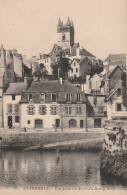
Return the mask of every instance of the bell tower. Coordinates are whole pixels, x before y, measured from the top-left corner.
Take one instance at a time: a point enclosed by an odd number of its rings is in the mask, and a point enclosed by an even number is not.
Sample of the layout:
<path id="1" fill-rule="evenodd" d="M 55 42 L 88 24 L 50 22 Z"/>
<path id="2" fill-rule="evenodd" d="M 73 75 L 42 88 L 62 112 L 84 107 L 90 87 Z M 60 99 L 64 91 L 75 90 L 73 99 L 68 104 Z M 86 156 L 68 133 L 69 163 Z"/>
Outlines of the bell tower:
<path id="1" fill-rule="evenodd" d="M 73 46 L 74 42 L 74 27 L 72 19 L 71 22 L 69 17 L 68 17 L 67 21 L 64 25 L 63 22 L 63 20 L 62 22 L 60 18 L 59 18 L 57 26 L 57 44 L 62 47 L 65 48 L 70 48 L 70 46 Z"/>

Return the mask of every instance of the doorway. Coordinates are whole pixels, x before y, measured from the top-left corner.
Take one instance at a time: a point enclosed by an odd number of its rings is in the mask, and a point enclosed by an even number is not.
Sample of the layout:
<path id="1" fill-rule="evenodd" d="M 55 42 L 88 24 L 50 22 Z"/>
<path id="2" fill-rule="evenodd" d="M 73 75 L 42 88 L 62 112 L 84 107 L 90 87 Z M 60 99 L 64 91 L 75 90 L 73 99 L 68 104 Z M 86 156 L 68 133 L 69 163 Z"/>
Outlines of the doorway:
<path id="1" fill-rule="evenodd" d="M 56 128 L 59 128 L 60 126 L 60 119 L 56 119 Z"/>
<path id="2" fill-rule="evenodd" d="M 77 126 L 77 123 L 75 119 L 71 119 L 70 121 L 69 119 L 69 128 L 72 128 Z"/>
<path id="3" fill-rule="evenodd" d="M 42 128 L 43 123 L 42 120 L 38 119 L 36 120 L 35 121 L 35 128 L 40 128 L 38 129 Z"/>
<path id="4" fill-rule="evenodd" d="M 83 128 L 84 126 L 84 120 L 80 120 L 80 128 Z"/>
<path id="5" fill-rule="evenodd" d="M 12 116 L 8 116 L 8 126 L 11 130 L 12 126 Z"/>
<path id="6" fill-rule="evenodd" d="M 94 128 L 101 128 L 101 118 L 97 118 L 95 119 L 94 120 Z"/>

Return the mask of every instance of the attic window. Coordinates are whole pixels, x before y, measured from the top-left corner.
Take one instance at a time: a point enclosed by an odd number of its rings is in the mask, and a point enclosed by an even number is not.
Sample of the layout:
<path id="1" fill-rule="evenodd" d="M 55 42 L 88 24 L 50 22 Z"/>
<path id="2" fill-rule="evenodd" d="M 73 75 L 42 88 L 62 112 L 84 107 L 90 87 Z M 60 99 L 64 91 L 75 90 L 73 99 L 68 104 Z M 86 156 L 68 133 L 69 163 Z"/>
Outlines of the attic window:
<path id="1" fill-rule="evenodd" d="M 43 92 L 41 95 L 41 101 L 45 101 L 45 94 Z"/>
<path id="2" fill-rule="evenodd" d="M 66 93 L 66 101 L 71 101 L 72 95 L 71 93 Z"/>
<path id="3" fill-rule="evenodd" d="M 29 94 L 29 101 L 32 100 L 32 94 Z"/>
<path id="4" fill-rule="evenodd" d="M 52 94 L 52 102 L 56 102 L 57 101 L 57 97 L 56 94 Z"/>
<path id="5" fill-rule="evenodd" d="M 117 95 L 120 96 L 121 96 L 121 89 L 118 89 L 117 91 Z"/>
<path id="6" fill-rule="evenodd" d="M 15 95 L 12 95 L 12 100 L 15 100 Z"/>
<path id="7" fill-rule="evenodd" d="M 77 93 L 77 101 L 80 101 L 81 99 L 81 94 L 79 93 Z"/>

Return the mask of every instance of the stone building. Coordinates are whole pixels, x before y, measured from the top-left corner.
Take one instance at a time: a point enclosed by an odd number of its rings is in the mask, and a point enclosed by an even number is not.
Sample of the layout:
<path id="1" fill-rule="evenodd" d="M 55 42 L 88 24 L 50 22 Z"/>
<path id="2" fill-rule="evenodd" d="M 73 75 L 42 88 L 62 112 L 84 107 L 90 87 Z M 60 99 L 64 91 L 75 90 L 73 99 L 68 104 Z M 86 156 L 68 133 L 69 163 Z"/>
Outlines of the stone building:
<path id="1" fill-rule="evenodd" d="M 103 127 L 105 123 L 106 118 L 107 120 L 107 111 L 105 99 L 105 95 L 98 94 L 92 95 L 94 94 L 86 94 L 87 102 L 87 124 L 88 128 L 103 128 Z"/>
<path id="2" fill-rule="evenodd" d="M 20 127 L 20 107 L 19 103 L 21 99 L 21 95 L 23 91 L 27 88 L 28 84 L 28 80 L 25 76 L 24 81 L 25 82 L 10 83 L 8 88 L 6 92 L 4 93 L 3 98 L 3 113 L 4 123 L 4 127 L 9 128 Z"/>
<path id="3" fill-rule="evenodd" d="M 64 81 L 60 78 L 58 82 L 58 80 L 48 81 L 43 81 L 33 82 L 31 86 L 25 91 L 22 94 L 21 100 L 20 103 L 20 117 L 21 115 L 20 124 L 21 128 L 25 127 L 29 129 L 34 128 L 43 130 L 44 129 L 52 129 L 56 128 L 60 129 L 73 128 L 73 129 L 80 128 L 86 128 L 86 103 L 85 94 L 79 89 L 69 82 L 68 81 Z"/>
<path id="4" fill-rule="evenodd" d="M 126 120 L 127 122 L 127 106 L 126 108 L 123 104 L 122 93 L 122 86 L 121 81 L 118 81 L 115 85 L 114 87 L 106 97 L 107 109 L 107 119 L 109 120 L 113 119 L 118 120 Z"/>

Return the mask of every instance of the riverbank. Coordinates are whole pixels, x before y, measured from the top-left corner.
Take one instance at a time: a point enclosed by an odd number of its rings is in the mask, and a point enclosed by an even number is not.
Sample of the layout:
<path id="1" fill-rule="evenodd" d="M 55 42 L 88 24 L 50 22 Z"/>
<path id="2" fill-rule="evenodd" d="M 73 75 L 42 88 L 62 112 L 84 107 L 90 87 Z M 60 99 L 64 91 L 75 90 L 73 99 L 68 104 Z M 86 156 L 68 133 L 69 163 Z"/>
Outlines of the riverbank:
<path id="1" fill-rule="evenodd" d="M 2 149 L 22 149 L 38 145 L 50 144 L 62 142 L 64 143 L 60 146 L 59 147 L 59 149 L 64 150 L 84 150 L 98 151 L 102 150 L 102 146 L 104 135 L 103 129 L 102 131 L 96 131 L 92 130 L 88 132 L 80 131 L 79 132 L 75 131 L 67 132 L 69 131 L 61 132 L 42 132 L 38 131 L 28 132 L 22 132 L 14 131 L 14 133 L 11 129 L 11 131 L 2 132 L 0 136 L 2 137 L 1 144 Z M 46 149 L 46 147 L 44 150 L 54 149 L 58 148 L 58 146 L 53 146 Z M 79 142 L 80 140 L 84 140 L 80 143 Z M 70 144 L 67 144 L 67 142 L 70 142 Z"/>
<path id="2" fill-rule="evenodd" d="M 100 157 L 101 155 L 100 162 L 100 167 L 101 173 L 109 176 L 110 177 L 114 177 L 120 180 L 125 182 L 126 184 L 127 182 L 127 152 L 123 151 L 119 152 L 120 153 L 116 152 L 115 154 L 111 154 L 110 152 L 105 150 L 106 151 L 102 151 Z"/>

